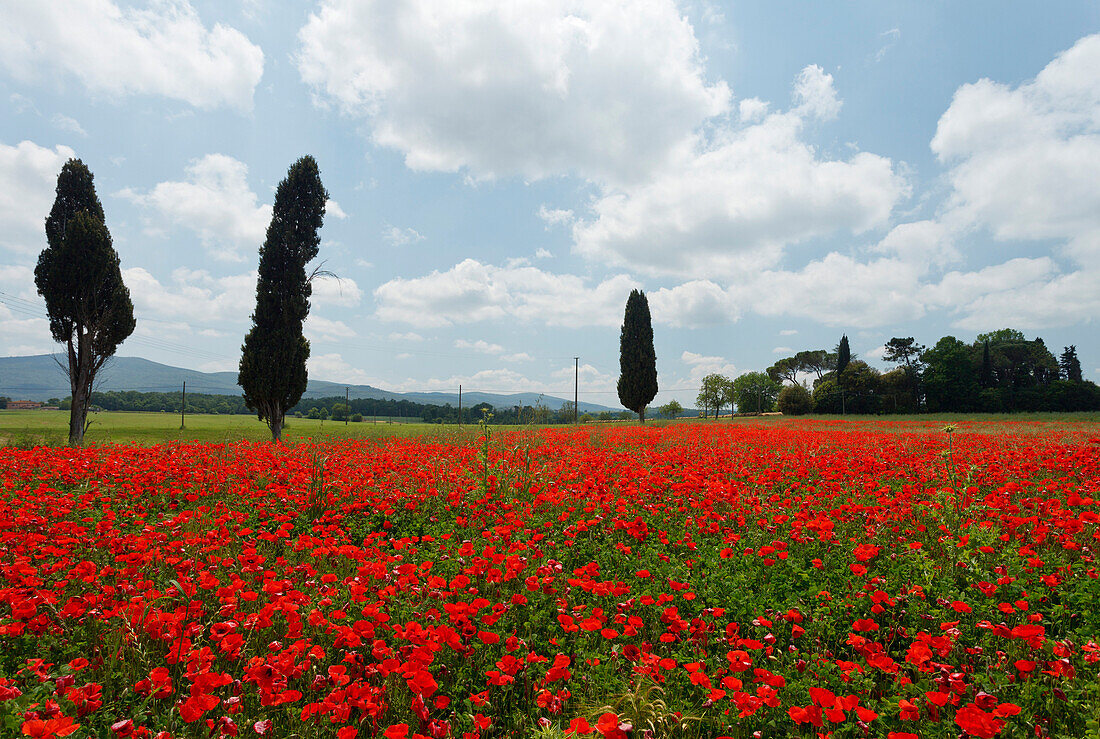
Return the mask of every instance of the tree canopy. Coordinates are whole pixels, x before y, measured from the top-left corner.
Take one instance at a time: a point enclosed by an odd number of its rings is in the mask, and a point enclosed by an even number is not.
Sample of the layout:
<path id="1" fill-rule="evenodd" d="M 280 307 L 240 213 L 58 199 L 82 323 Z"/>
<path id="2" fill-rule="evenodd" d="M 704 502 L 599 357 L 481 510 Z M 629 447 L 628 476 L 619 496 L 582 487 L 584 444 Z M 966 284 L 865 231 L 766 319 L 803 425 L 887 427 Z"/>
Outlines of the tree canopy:
<path id="1" fill-rule="evenodd" d="M 644 423 L 646 408 L 656 395 L 658 390 L 656 364 L 651 317 L 648 302 L 644 292 L 632 289 L 626 304 L 620 338 L 620 374 L 617 385 L 618 396 L 624 407 L 638 414 L 639 421 Z"/>
<path id="2" fill-rule="evenodd" d="M 306 363 L 311 347 L 301 331 L 310 307 L 311 280 L 306 271 L 306 265 L 318 255 L 320 239 L 318 231 L 322 226 L 328 194 L 321 182 L 317 165 L 312 157 L 304 156 L 291 166 L 286 177 L 277 187 L 271 220 L 264 243 L 260 249 L 256 307 L 252 317 L 252 326 L 244 341 L 238 379 L 246 403 L 271 428 L 273 441 L 280 441 L 285 413 L 299 401 L 307 385 Z"/>

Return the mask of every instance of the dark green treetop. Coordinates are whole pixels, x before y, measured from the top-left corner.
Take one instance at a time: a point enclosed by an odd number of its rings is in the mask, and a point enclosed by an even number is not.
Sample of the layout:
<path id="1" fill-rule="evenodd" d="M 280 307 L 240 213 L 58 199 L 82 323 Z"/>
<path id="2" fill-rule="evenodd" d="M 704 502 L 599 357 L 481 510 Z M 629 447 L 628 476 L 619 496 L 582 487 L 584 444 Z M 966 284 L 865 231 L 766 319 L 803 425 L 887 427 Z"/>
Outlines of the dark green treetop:
<path id="1" fill-rule="evenodd" d="M 252 316 L 253 324 L 244 341 L 238 379 L 247 405 L 271 427 L 273 440 L 279 441 L 285 413 L 299 401 L 306 388 L 307 380 L 306 362 L 311 349 L 301 330 L 309 311 L 312 286 L 305 266 L 319 254 L 320 237 L 318 231 L 322 226 L 328 194 L 321 182 L 317 165 L 312 157 L 306 155 L 293 164 L 277 189 L 270 223 L 259 257 L 256 309 Z"/>
<path id="2" fill-rule="evenodd" d="M 644 292 L 633 289 L 627 300 L 620 339 L 620 376 L 617 384 L 618 396 L 624 407 L 638 414 L 640 421 L 644 423 L 645 409 L 657 394 L 658 388 L 655 354 L 650 310 Z"/>

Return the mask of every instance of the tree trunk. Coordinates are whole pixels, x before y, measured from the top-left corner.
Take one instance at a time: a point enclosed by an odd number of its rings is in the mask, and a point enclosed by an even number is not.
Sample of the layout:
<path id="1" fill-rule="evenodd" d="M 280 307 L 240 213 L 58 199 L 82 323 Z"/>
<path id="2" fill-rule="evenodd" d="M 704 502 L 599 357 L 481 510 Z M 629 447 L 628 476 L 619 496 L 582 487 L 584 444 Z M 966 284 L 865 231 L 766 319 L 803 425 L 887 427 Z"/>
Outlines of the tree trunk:
<path id="1" fill-rule="evenodd" d="M 272 443 L 281 443 L 281 437 L 284 421 L 284 415 L 280 413 L 278 414 L 272 414 L 269 421 L 269 425 L 272 435 Z"/>
<path id="2" fill-rule="evenodd" d="M 647 409 L 643 408 L 638 412 L 639 422 L 644 425 L 645 421 L 645 412 L 646 410 Z"/>
<path id="3" fill-rule="evenodd" d="M 74 350 L 71 339 L 68 346 L 70 387 L 72 396 L 68 445 L 74 447 L 83 446 L 92 380 L 92 372 L 90 350 L 87 337 L 82 327 L 76 326 L 77 344 Z"/>

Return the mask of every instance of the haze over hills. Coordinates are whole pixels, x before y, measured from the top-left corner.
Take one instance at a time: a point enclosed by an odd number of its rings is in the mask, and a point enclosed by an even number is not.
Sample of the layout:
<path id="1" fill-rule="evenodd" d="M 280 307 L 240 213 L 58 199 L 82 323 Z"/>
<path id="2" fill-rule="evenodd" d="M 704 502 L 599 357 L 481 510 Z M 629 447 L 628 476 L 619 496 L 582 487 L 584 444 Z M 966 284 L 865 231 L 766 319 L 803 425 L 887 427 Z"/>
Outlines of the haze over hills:
<path id="1" fill-rule="evenodd" d="M 219 395 L 241 395 L 236 372 L 203 372 L 166 365 L 137 357 L 114 357 L 101 372 L 95 390 L 101 392 L 109 391 L 170 392 L 181 388 L 185 381 L 189 392 Z M 14 399 L 44 401 L 50 398 L 64 398 L 70 394 L 68 379 L 51 354 L 0 358 L 0 394 Z M 393 392 L 367 385 L 347 385 L 328 381 L 309 379 L 303 398 L 314 398 L 344 396 L 346 386 L 352 399 L 367 398 L 407 400 L 417 403 L 458 406 L 458 393 L 434 392 Z M 484 402 L 496 407 L 533 406 L 539 403 L 553 409 L 559 408 L 567 399 L 535 393 L 498 394 L 473 391 L 463 392 L 462 403 L 466 408 Z M 580 400 L 580 412 L 618 411 L 622 410 Z"/>

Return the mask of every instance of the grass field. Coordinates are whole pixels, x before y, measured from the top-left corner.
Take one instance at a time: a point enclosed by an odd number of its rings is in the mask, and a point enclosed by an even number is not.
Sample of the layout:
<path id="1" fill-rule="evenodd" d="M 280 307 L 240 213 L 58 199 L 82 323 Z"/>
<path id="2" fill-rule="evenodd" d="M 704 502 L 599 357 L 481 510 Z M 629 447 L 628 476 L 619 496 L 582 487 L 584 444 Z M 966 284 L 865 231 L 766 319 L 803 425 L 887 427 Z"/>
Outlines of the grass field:
<path id="1" fill-rule="evenodd" d="M 85 438 L 88 444 L 135 443 L 144 445 L 176 441 L 230 442 L 242 440 L 263 441 L 270 438 L 267 426 L 252 416 L 193 414 L 187 416 L 185 429 L 180 429 L 178 414 L 105 411 L 92 414 L 92 423 Z M 903 427 L 905 431 L 938 431 L 946 424 L 958 425 L 960 431 L 997 433 L 999 423 L 1012 423 L 1016 433 L 1027 433 L 1027 426 L 1038 428 L 1047 423 L 1082 425 L 1086 433 L 1095 433 L 1088 428 L 1100 423 L 1100 413 L 1026 413 L 1022 414 L 938 414 L 883 416 L 802 416 L 800 421 L 843 422 L 871 430 L 884 431 Z M 431 435 L 461 437 L 477 432 L 477 424 L 469 424 L 462 428 L 429 423 L 373 422 L 348 423 L 291 417 L 284 430 L 284 441 L 294 443 L 310 439 L 379 438 Z M 18 410 L 14 411 L 0 410 L 0 446 L 62 445 L 67 441 L 69 411 Z M 791 424 L 795 419 L 776 416 L 698 420 L 685 418 L 675 422 L 653 420 L 654 425 L 696 422 L 702 424 Z M 518 429 L 514 426 L 502 426 L 501 430 Z M 632 424 L 628 420 L 613 425 Z"/>
<path id="2" fill-rule="evenodd" d="M 87 431 L 86 440 L 89 444 L 129 443 L 152 444 L 174 441 L 232 442 L 244 439 L 258 441 L 270 439 L 270 433 L 266 425 L 253 416 L 233 415 L 191 414 L 186 417 L 186 429 L 180 429 L 179 414 L 109 411 L 91 413 L 92 424 Z M 438 424 L 414 423 L 369 422 L 349 423 L 290 417 L 284 430 L 284 440 L 291 442 L 320 437 L 345 438 L 373 438 L 420 435 L 441 430 Z M 28 410 L 0 411 L 0 446 L 60 445 L 67 441 L 69 411 Z"/>

